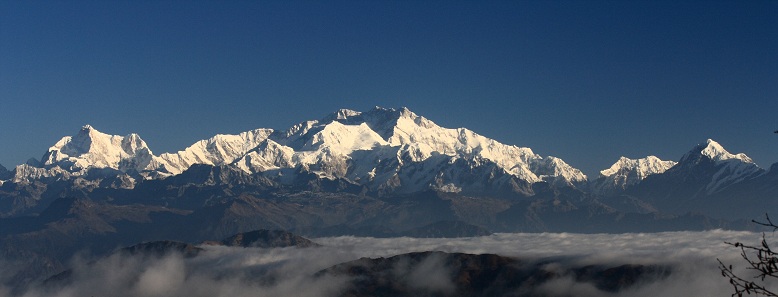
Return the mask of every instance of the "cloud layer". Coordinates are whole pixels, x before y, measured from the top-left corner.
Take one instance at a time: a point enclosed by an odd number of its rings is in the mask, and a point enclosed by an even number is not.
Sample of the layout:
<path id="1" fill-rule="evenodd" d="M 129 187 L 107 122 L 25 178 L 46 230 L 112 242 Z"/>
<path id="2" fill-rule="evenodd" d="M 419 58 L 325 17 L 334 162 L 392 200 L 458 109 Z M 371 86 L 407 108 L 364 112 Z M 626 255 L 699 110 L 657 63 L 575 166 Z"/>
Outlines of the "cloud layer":
<path id="1" fill-rule="evenodd" d="M 277 248 L 273 249 L 202 246 L 207 250 L 195 258 L 185 258 L 176 254 L 160 257 L 115 255 L 92 262 L 76 258 L 72 262 L 73 272 L 68 282 L 46 287 L 38 286 L 30 289 L 24 296 L 219 296 L 337 296 L 349 280 L 345 277 L 312 277 L 316 272 L 336 264 L 365 257 L 386 257 L 411 252 L 426 251 L 462 252 L 475 254 L 490 253 L 527 259 L 557 257 L 564 260 L 562 265 L 617 264 L 661 264 L 674 266 L 673 274 L 663 280 L 640 285 L 619 293 L 619 296 L 728 296 L 732 293 L 726 279 L 719 274 L 716 259 L 744 268 L 737 249 L 725 244 L 724 241 L 754 243 L 760 241 L 760 233 L 715 230 L 715 231 L 618 234 L 579 234 L 557 233 L 527 234 L 497 234 L 485 237 L 446 239 L 334 237 L 313 240 L 325 246 L 318 248 Z M 429 286 L 438 291 L 447 292 L 449 285 L 439 272 L 445 268 L 433 258 L 413 271 L 397 270 L 412 280 L 410 285 Z M 610 296 L 591 285 L 563 277 L 540 285 L 539 290 L 555 296 Z M 0 296 L 12 296 L 9 288 L 0 288 Z M 775 242 L 775 238 L 768 234 L 768 240 Z"/>

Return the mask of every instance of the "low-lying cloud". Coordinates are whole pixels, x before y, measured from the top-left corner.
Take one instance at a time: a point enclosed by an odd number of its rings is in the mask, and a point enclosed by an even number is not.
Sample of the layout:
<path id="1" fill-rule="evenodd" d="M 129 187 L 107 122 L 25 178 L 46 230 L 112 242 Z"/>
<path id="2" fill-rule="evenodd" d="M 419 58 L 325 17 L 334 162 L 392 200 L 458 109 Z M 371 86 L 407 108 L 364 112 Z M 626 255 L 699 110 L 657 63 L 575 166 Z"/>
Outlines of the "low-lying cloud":
<path id="1" fill-rule="evenodd" d="M 67 281 L 52 285 L 31 287 L 23 296 L 225 296 L 338 296 L 350 280 L 347 276 L 314 277 L 314 273 L 337 264 L 365 257 L 387 257 L 411 252 L 430 251 L 459 252 L 475 254 L 490 253 L 524 259 L 539 259 L 553 257 L 564 259 L 565 265 L 616 264 L 651 264 L 670 265 L 674 268 L 670 276 L 654 282 L 641 284 L 615 294 L 604 292 L 589 284 L 567 277 L 558 278 L 539 285 L 538 291 L 557 296 L 730 296 L 731 288 L 726 279 L 722 277 L 717 267 L 717 257 L 744 273 L 745 266 L 737 249 L 724 243 L 738 241 L 757 244 L 761 235 L 757 233 L 715 230 L 703 232 L 676 232 L 620 234 L 579 234 L 557 233 L 527 234 L 499 234 L 483 237 L 447 239 L 335 237 L 313 239 L 325 247 L 313 248 L 277 248 L 273 249 L 202 246 L 207 250 L 196 257 L 188 258 L 175 254 L 162 257 L 115 255 L 95 261 L 75 259 L 71 262 L 72 272 Z M 426 287 L 433 291 L 445 293 L 453 289 L 445 276 L 445 265 L 432 257 L 409 271 L 397 266 L 395 273 L 404 274 L 412 286 Z M 0 288 L 0 296 L 12 296 L 9 288 Z M 775 241 L 769 233 L 768 240 Z"/>

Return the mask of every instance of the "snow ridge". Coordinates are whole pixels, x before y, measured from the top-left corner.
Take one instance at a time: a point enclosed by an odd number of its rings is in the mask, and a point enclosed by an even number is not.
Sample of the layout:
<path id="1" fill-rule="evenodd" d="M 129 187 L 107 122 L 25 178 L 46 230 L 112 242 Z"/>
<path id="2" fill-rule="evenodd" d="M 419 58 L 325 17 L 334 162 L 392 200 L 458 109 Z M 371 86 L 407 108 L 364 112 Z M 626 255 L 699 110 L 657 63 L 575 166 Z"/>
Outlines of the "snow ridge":
<path id="1" fill-rule="evenodd" d="M 256 129 L 250 131 L 244 132 L 237 135 L 219 134 L 211 138 L 199 141 L 188 147 L 184 150 L 176 153 L 166 153 L 154 158 L 154 164 L 152 164 L 152 168 L 174 175 L 179 174 L 193 165 L 198 164 L 214 165 L 216 166 L 230 164 L 256 147 L 265 140 L 274 131 L 271 129 Z"/>
<path id="2" fill-rule="evenodd" d="M 321 178 L 341 179 L 379 191 L 398 192 L 410 192 L 430 189 L 457 192 L 469 189 L 489 187 L 485 182 L 495 187 L 514 188 L 541 182 L 572 186 L 583 184 L 587 179 L 583 173 L 556 157 L 542 157 L 528 148 L 503 144 L 464 128 L 444 128 L 406 108 L 398 109 L 377 107 L 364 112 L 341 109 L 318 120 L 304 121 L 285 130 L 257 129 L 234 135 L 221 134 L 195 143 L 181 151 L 155 156 L 137 133 L 125 136 L 107 135 L 86 124 L 75 136 L 64 137 L 47 151 L 39 167 L 32 163 L 16 168 L 16 179 L 32 179 L 50 176 L 68 177 L 85 175 L 89 169 L 108 169 L 148 179 L 178 175 L 193 165 L 232 166 L 250 174 L 261 174 L 271 177 L 285 176 L 280 180 L 293 181 L 296 172 L 310 172 Z M 523 191 L 531 191 L 528 185 Z"/>
<path id="3" fill-rule="evenodd" d="M 747 163 L 753 163 L 752 159 L 747 156 L 743 153 L 733 154 L 730 153 L 726 150 L 717 142 L 711 139 L 707 139 L 705 147 L 701 150 L 701 154 L 708 157 L 713 160 L 717 162 L 723 162 L 729 160 L 736 160 Z"/>
<path id="4" fill-rule="evenodd" d="M 240 168 L 250 173 L 263 172 L 269 168 L 302 167 L 329 178 L 345 178 L 360 184 L 371 181 L 393 182 L 405 180 L 406 186 L 411 179 L 428 181 L 419 187 L 405 188 L 408 192 L 436 186 L 443 180 L 456 174 L 441 174 L 441 163 L 460 166 L 457 160 L 465 160 L 466 167 L 457 170 L 470 170 L 485 163 L 493 163 L 505 173 L 531 183 L 545 181 L 557 184 L 575 185 L 586 181 L 586 176 L 579 170 L 554 157 L 541 157 L 528 148 L 506 145 L 479 135 L 465 128 L 452 129 L 444 128 L 425 118 L 417 115 L 406 108 L 398 109 L 388 109 L 377 107 L 367 112 L 340 110 L 317 121 L 306 121 L 292 127 L 287 131 L 273 134 L 269 138 L 285 157 L 278 158 L 275 154 L 260 156 L 259 151 L 237 161 Z M 425 167 L 414 171 L 413 177 L 401 175 L 411 167 Z M 457 185 L 441 187 L 447 189 L 459 189 Z M 431 167 L 438 168 L 419 176 L 421 171 L 429 171 Z M 271 164 L 270 159 L 280 162 Z M 433 155 L 439 157 L 428 161 Z"/>
<path id="5" fill-rule="evenodd" d="M 585 174 L 556 157 L 538 155 L 529 148 L 503 144 L 464 128 L 445 128 L 405 108 L 397 109 L 376 107 L 364 112 L 342 109 L 317 120 L 304 121 L 285 130 L 256 129 L 234 135 L 222 134 L 196 142 L 182 151 L 155 156 L 137 133 L 123 136 L 105 134 L 86 124 L 76 135 L 64 137 L 46 151 L 41 161 L 31 160 L 6 174 L 7 181 L 24 182 L 48 178 L 67 179 L 75 177 L 122 175 L 122 187 L 131 187 L 136 180 L 162 178 L 179 174 L 194 165 L 230 166 L 249 174 L 260 174 L 282 183 L 294 183 L 298 175 L 348 182 L 382 193 L 400 193 L 422 191 L 431 189 L 448 192 L 510 191 L 532 195 L 532 184 L 544 182 L 554 186 L 589 187 L 600 194 L 622 191 L 653 175 L 661 174 L 674 167 L 677 172 L 699 165 L 709 166 L 714 172 L 706 190 L 711 194 L 733 184 L 765 173 L 747 155 L 729 153 L 718 143 L 710 139 L 694 148 L 678 162 L 661 160 L 654 156 L 638 159 L 621 158 L 609 168 L 601 171 L 598 179 L 589 183 Z"/>
<path id="6" fill-rule="evenodd" d="M 705 187 L 708 194 L 714 193 L 728 186 L 741 181 L 758 176 L 766 172 L 753 162 L 751 158 L 742 153 L 733 154 L 724 149 L 719 143 L 709 138 L 704 144 L 699 144 L 689 152 L 682 157 L 680 163 L 687 167 L 710 162 L 716 171 L 710 183 Z"/>
<path id="7" fill-rule="evenodd" d="M 135 133 L 126 136 L 108 135 L 97 130 L 86 124 L 75 136 L 64 137 L 53 146 L 49 148 L 42 158 L 42 165 L 47 168 L 57 166 L 77 175 L 85 174 L 89 168 L 108 168 L 126 172 L 135 171 L 139 172 L 147 169 L 153 158 L 153 154 L 144 141 Z"/>
<path id="8" fill-rule="evenodd" d="M 600 194 L 608 194 L 617 192 L 639 183 L 647 177 L 651 175 L 663 173 L 678 163 L 674 161 L 664 161 L 655 156 L 649 156 L 639 159 L 632 159 L 622 156 L 618 161 L 613 164 L 610 168 L 600 171 L 600 176 L 593 184 L 593 189 Z"/>
<path id="9" fill-rule="evenodd" d="M 655 156 L 649 156 L 639 159 L 630 159 L 623 156 L 608 169 L 600 171 L 601 177 L 612 177 L 616 175 L 626 177 L 631 174 L 636 178 L 626 184 L 633 184 L 640 180 L 644 179 L 648 176 L 654 174 L 662 173 L 676 164 L 678 163 L 674 161 L 664 161 Z"/>

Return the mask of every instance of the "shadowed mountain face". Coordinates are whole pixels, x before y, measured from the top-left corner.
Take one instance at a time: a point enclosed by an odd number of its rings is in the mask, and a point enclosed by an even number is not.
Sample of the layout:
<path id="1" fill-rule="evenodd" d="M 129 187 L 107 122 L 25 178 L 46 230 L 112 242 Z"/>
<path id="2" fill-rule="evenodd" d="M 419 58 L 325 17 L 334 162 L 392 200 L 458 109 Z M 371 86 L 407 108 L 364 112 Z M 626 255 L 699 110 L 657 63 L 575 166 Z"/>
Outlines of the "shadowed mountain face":
<path id="1" fill-rule="evenodd" d="M 233 235 L 220 241 L 204 241 L 203 244 L 208 245 L 220 245 L 232 247 L 247 247 L 268 248 L 293 247 L 304 248 L 321 246 L 316 243 L 306 238 L 281 230 L 254 230 Z M 205 250 L 196 245 L 189 243 L 174 241 L 163 240 L 157 241 L 145 242 L 117 250 L 120 253 L 126 253 L 132 255 L 140 254 L 138 255 L 162 256 L 172 253 L 179 253 L 186 257 L 193 257 Z"/>
<path id="2" fill-rule="evenodd" d="M 387 258 L 365 258 L 337 265 L 319 272 L 317 276 L 348 276 L 352 278 L 343 296 L 545 296 L 568 296 L 567 293 L 561 293 L 545 287 L 556 281 L 567 280 L 580 283 L 587 283 L 604 293 L 616 293 L 642 283 L 669 277 L 671 267 L 636 265 L 587 265 L 583 266 L 567 264 L 564 259 L 536 261 L 527 261 L 491 254 L 478 255 L 459 253 L 429 252 L 419 252 L 399 255 Z"/>
<path id="3" fill-rule="evenodd" d="M 204 250 L 192 244 L 173 241 L 156 241 L 152 242 L 149 242 L 137 244 L 132 246 L 120 249 L 118 252 L 130 255 L 145 255 L 159 257 L 173 253 L 177 253 L 182 255 L 187 258 L 196 257 L 197 255 Z"/>
<path id="4" fill-rule="evenodd" d="M 464 237 L 487 236 L 492 234 L 491 232 L 484 228 L 459 221 L 439 221 L 400 233 L 405 236 L 421 238 L 449 238 Z"/>
<path id="5" fill-rule="evenodd" d="M 0 165 L 0 180 L 5 180 L 11 177 L 11 172 L 5 167 L 1 164 Z"/>
<path id="6" fill-rule="evenodd" d="M 255 231 L 241 233 L 231 236 L 221 241 L 221 243 L 227 246 L 254 247 L 266 248 L 275 247 L 288 247 L 292 246 L 301 247 L 314 247 L 319 245 L 301 236 L 295 235 L 291 233 L 279 230 L 257 230 Z"/>

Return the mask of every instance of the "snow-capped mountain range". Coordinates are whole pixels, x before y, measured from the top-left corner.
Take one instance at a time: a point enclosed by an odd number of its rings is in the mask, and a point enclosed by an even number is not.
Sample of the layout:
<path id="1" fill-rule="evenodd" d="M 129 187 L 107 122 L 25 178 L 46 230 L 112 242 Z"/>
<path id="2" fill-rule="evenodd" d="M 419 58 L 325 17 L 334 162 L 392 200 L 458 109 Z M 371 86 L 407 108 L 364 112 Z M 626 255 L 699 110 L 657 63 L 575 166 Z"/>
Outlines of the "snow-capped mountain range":
<path id="1" fill-rule="evenodd" d="M 582 172 L 556 157 L 536 154 L 530 148 L 504 144 L 464 128 L 444 128 L 406 108 L 390 109 L 377 107 L 365 112 L 342 109 L 319 120 L 304 121 L 285 130 L 257 129 L 234 135 L 218 135 L 195 143 L 181 151 L 155 155 L 137 133 L 123 136 L 105 134 L 88 125 L 84 126 L 76 135 L 64 137 L 46 151 L 41 160 L 17 166 L 12 172 L 11 182 L 22 183 L 47 178 L 66 179 L 76 177 L 86 178 L 120 174 L 132 183 L 146 179 L 161 179 L 180 174 L 194 165 L 228 166 L 249 174 L 258 174 L 285 183 L 292 183 L 299 172 L 311 173 L 323 179 L 340 180 L 386 193 L 408 193 L 429 190 L 472 193 L 501 191 L 506 189 L 526 195 L 533 195 L 532 185 L 538 183 L 576 188 L 603 195 L 618 194 L 638 184 L 649 176 L 661 174 L 675 167 L 689 167 L 709 159 L 717 169 L 705 189 L 710 194 L 736 183 L 765 173 L 744 154 L 731 154 L 713 140 L 696 146 L 678 162 L 661 160 L 653 156 L 640 159 L 621 158 L 609 168 L 600 172 L 600 176 L 590 182 Z"/>
<path id="2" fill-rule="evenodd" d="M 22 259 L 32 259 L 47 267 L 61 252 L 113 248 L 122 240 L 205 240 L 258 229 L 296 230 L 319 237 L 349 235 L 381 237 L 414 234 L 414 230 L 450 230 L 490 230 L 496 232 L 648 232 L 750 227 L 741 224 L 778 207 L 778 163 L 765 172 L 744 154 L 731 154 L 712 139 L 697 145 L 676 162 L 650 156 L 639 159 L 622 157 L 593 180 L 558 157 L 539 155 L 529 148 L 500 143 L 465 128 L 447 129 L 406 109 L 376 108 L 367 111 L 339 110 L 318 120 L 305 121 L 284 130 L 256 129 L 233 135 L 219 135 L 197 142 L 180 151 L 156 155 L 138 134 L 108 135 L 86 124 L 75 135 L 64 137 L 44 152 L 40 160 L 32 159 L 9 170 L 0 166 L 0 246 Z"/>
<path id="3" fill-rule="evenodd" d="M 580 185 L 587 181 L 585 174 L 558 158 L 540 156 L 528 148 L 503 144 L 464 128 L 452 129 L 441 127 L 433 122 L 406 109 L 377 108 L 364 112 L 340 110 L 320 120 L 302 122 L 286 130 L 258 129 L 235 135 L 217 135 L 209 139 L 199 141 L 179 152 L 156 155 L 136 133 L 125 136 L 107 135 L 86 124 L 75 136 L 64 137 L 45 153 L 39 168 L 28 164 L 17 166 L 14 181 L 32 180 L 48 176 L 85 176 L 95 169 L 108 169 L 147 179 L 161 178 L 182 173 L 194 164 L 233 166 L 249 174 L 263 174 L 274 177 L 288 175 L 300 170 L 310 172 L 327 179 L 344 179 L 356 184 L 406 193 L 428 189 L 459 192 L 467 184 L 474 170 L 487 170 L 495 183 L 505 183 L 513 179 L 530 184 L 541 182 L 563 185 Z M 470 185 L 477 188 L 484 185 Z"/>

